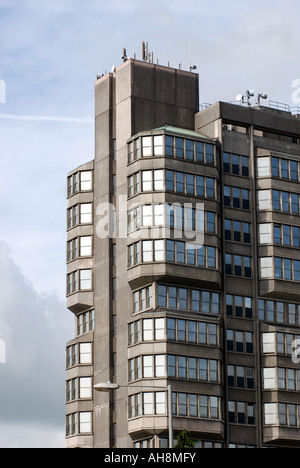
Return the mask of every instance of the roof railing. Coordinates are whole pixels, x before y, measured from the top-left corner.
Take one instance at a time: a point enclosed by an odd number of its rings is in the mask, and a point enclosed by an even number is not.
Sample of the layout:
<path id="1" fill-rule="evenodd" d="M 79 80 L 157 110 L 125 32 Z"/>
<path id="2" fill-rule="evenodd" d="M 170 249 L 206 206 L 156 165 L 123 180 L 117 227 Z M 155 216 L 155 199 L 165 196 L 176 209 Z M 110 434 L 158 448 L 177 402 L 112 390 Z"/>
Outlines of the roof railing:
<path id="1" fill-rule="evenodd" d="M 269 108 L 289 113 L 293 115 L 300 115 L 300 107 L 295 106 L 291 107 L 288 104 L 276 101 L 269 100 L 269 106 L 265 105 L 261 107 L 269 107 Z M 251 107 L 255 107 L 255 103 L 253 106 L 249 106 L 248 103 L 244 103 L 241 101 L 231 101 L 227 103 L 231 104 L 251 108 Z M 213 105 L 209 103 L 201 103 L 199 109 L 201 112 L 211 106 Z"/>
<path id="2" fill-rule="evenodd" d="M 273 109 L 279 110 L 281 111 L 290 112 L 290 106 L 287 104 L 275 101 L 269 101 L 269 107 Z"/>

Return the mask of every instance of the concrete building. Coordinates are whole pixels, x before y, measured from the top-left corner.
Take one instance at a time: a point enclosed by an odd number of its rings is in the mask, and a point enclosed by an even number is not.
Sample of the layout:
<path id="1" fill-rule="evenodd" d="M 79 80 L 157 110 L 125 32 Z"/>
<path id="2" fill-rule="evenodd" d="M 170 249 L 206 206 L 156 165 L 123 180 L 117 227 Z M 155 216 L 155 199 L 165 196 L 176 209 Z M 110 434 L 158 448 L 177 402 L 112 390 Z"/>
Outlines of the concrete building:
<path id="1" fill-rule="evenodd" d="M 199 83 L 197 74 L 136 60 L 128 59 L 112 73 L 98 79 L 95 86 L 95 159 L 68 174 L 67 307 L 75 315 L 76 337 L 67 344 L 67 396 L 66 437 L 68 447 L 103 448 L 168 447 L 167 385 L 172 384 L 174 437 L 188 428 L 200 447 L 300 447 L 300 370 L 296 345 L 300 335 L 300 120 L 289 112 L 266 107 L 254 108 L 219 102 L 199 112 Z M 100 393 L 94 390 L 94 384 L 109 381 L 124 385 L 114 392 Z"/>

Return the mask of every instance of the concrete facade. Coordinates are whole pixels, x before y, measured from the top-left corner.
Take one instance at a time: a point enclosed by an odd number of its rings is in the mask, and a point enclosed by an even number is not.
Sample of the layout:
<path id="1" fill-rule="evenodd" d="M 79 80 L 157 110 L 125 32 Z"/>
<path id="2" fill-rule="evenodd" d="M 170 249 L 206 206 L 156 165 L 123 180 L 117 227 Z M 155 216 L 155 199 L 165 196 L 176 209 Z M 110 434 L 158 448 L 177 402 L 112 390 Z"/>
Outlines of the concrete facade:
<path id="1" fill-rule="evenodd" d="M 161 389 L 172 383 L 175 438 L 184 428 L 190 430 L 199 447 L 278 446 L 300 446 L 300 368 L 291 354 L 292 344 L 300 334 L 300 233 L 299 202 L 300 158 L 300 120 L 288 113 L 265 108 L 246 108 L 220 102 L 199 113 L 199 78 L 196 74 L 129 59 L 112 73 L 97 80 L 95 87 L 95 159 L 68 174 L 67 307 L 75 314 L 76 338 L 67 344 L 67 401 L 66 438 L 68 447 L 103 448 L 166 447 L 168 438 L 167 393 Z M 128 386 L 109 393 L 94 392 L 94 384 L 108 381 Z M 106 225 L 108 206 L 116 208 Z M 195 234 L 199 242 L 190 239 Z M 111 235 L 105 234 L 110 227 Z"/>

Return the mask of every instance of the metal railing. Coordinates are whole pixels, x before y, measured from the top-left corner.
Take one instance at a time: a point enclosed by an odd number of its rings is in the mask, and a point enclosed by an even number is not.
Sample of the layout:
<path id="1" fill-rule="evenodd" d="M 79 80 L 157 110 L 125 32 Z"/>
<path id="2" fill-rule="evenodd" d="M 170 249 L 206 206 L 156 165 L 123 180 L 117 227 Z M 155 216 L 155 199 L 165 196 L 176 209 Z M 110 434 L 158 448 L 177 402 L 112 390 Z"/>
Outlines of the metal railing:
<path id="1" fill-rule="evenodd" d="M 285 103 L 283 103 L 276 101 L 269 100 L 268 105 L 264 105 L 260 107 L 268 107 L 272 109 L 289 113 L 292 115 L 300 115 L 300 107 L 294 106 L 292 107 Z M 241 101 L 232 101 L 227 103 L 231 104 L 250 108 L 258 105 L 253 103 L 250 107 L 248 103 L 244 103 Z M 201 103 L 199 109 L 201 112 L 209 107 L 213 105 L 209 103 Z"/>
<path id="2" fill-rule="evenodd" d="M 281 111 L 290 112 L 290 106 L 287 104 L 275 101 L 269 101 L 269 107 L 273 109 L 279 110 Z"/>

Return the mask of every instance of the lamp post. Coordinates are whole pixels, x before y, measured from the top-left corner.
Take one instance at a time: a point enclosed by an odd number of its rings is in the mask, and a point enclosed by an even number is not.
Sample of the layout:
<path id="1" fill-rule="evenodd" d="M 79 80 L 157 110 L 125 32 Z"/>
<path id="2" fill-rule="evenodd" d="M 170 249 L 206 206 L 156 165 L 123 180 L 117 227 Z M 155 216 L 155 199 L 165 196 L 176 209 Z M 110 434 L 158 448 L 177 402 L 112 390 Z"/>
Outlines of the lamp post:
<path id="1" fill-rule="evenodd" d="M 172 400 L 172 387 L 170 384 L 166 386 L 162 387 L 163 386 L 155 387 L 144 387 L 140 385 L 139 386 L 135 385 L 120 385 L 116 383 L 108 382 L 106 383 L 101 383 L 94 385 L 94 389 L 99 392 L 107 392 L 121 388 L 139 388 L 155 390 L 167 390 L 168 394 L 168 414 L 169 436 L 169 448 L 173 449 L 173 423 Z"/>

